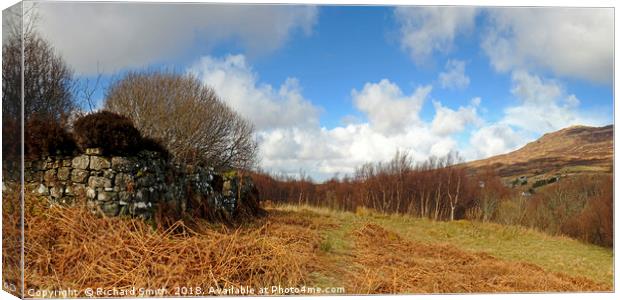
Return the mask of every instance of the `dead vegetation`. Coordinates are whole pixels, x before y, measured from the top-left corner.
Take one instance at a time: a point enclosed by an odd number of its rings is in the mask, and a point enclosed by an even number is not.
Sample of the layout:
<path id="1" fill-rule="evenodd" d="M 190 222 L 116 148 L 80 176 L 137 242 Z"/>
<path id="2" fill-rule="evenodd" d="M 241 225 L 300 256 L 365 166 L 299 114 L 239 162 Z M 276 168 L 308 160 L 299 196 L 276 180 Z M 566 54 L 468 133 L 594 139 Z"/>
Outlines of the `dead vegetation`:
<path id="1" fill-rule="evenodd" d="M 4 284 L 3 288 L 11 292 L 21 290 L 21 250 L 22 242 L 21 237 L 20 208 L 19 193 L 3 193 L 2 198 L 2 276 Z M 10 188 L 16 189 L 17 185 Z"/>
<path id="2" fill-rule="evenodd" d="M 156 230 L 140 220 L 116 218 L 95 218 L 85 209 L 78 207 L 68 208 L 55 206 L 38 214 L 31 214 L 26 217 L 25 242 L 25 279 L 26 289 L 76 289 L 82 291 L 87 288 L 100 287 L 104 289 L 148 288 L 153 289 L 167 288 L 174 297 L 175 287 L 227 288 L 245 286 L 257 287 L 277 285 L 290 286 L 301 286 L 306 282 L 305 274 L 312 271 L 312 262 L 320 239 L 316 232 L 296 226 L 265 220 L 250 226 L 234 229 L 198 222 L 193 229 L 179 221 L 166 230 Z"/>
<path id="3" fill-rule="evenodd" d="M 85 208 L 52 206 L 28 197 L 26 202 L 25 243 L 25 288 L 38 290 L 75 289 L 82 292 L 87 288 L 99 287 L 105 289 L 149 288 L 154 289 L 167 288 L 167 296 L 192 296 L 197 294 L 175 294 L 175 287 L 202 287 L 203 296 L 211 288 L 282 286 L 299 287 L 303 286 L 344 287 L 347 294 L 499 292 L 560 291 L 604 291 L 612 289 L 608 285 L 549 271 L 529 263 L 503 261 L 484 253 L 476 253 L 460 250 L 455 245 L 420 242 L 407 239 L 374 223 L 355 221 L 346 223 L 334 213 L 304 209 L 269 209 L 269 216 L 232 228 L 198 220 L 191 223 L 178 222 L 166 229 L 153 227 L 139 220 L 127 218 L 94 218 Z M 4 212 L 5 235 L 12 230 L 18 233 L 19 227 L 6 227 L 11 221 L 10 210 Z"/>
<path id="4" fill-rule="evenodd" d="M 596 283 L 584 278 L 575 278 L 560 274 L 550 273 L 535 265 L 526 263 L 502 261 L 484 253 L 473 253 L 460 250 L 450 245 L 433 245 L 405 240 L 397 234 L 375 224 L 366 224 L 354 232 L 356 244 L 354 261 L 359 265 L 356 271 L 350 274 L 354 290 L 361 294 L 426 293 L 510 292 L 591 291 L 611 290 L 609 286 Z"/>

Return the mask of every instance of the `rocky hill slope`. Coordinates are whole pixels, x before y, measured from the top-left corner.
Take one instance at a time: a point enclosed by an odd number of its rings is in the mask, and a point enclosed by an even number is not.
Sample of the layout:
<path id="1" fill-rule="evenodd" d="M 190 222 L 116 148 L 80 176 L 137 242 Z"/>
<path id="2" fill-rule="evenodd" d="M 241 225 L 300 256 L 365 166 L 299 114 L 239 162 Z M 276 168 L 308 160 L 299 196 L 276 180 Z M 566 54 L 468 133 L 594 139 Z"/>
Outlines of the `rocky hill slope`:
<path id="1" fill-rule="evenodd" d="M 554 132 L 545 134 L 537 140 L 529 143 L 516 151 L 480 160 L 469 162 L 464 165 L 475 171 L 491 167 L 502 177 L 509 177 L 547 175 L 569 175 L 581 173 L 613 173 L 613 124 L 602 127 L 573 126 Z"/>

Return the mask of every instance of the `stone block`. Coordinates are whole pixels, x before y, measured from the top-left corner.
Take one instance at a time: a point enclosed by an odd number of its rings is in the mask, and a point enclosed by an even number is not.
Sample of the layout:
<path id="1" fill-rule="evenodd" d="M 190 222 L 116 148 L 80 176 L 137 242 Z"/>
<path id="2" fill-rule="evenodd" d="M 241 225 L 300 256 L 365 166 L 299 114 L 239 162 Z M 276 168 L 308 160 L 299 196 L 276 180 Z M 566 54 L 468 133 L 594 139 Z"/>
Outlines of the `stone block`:
<path id="1" fill-rule="evenodd" d="M 49 191 L 50 191 L 50 196 L 57 199 L 63 197 L 64 195 L 64 190 L 65 190 L 64 186 L 59 185 L 57 186 L 51 187 Z"/>
<path id="2" fill-rule="evenodd" d="M 90 159 L 90 166 L 89 164 L 90 169 L 94 170 L 98 170 L 109 169 L 111 165 L 109 160 L 105 158 L 97 156 L 91 156 Z"/>
<path id="3" fill-rule="evenodd" d="M 133 193 L 125 191 L 120 191 L 122 192 L 118 192 L 118 197 L 119 201 L 125 203 L 129 203 L 133 201 Z"/>
<path id="4" fill-rule="evenodd" d="M 43 184 L 40 184 L 36 191 L 38 195 L 45 196 L 49 195 L 49 191 L 48 187 Z"/>
<path id="5" fill-rule="evenodd" d="M 83 155 L 73 158 L 72 163 L 72 167 L 76 169 L 80 169 L 84 170 L 88 169 L 90 160 L 89 156 Z"/>
<path id="6" fill-rule="evenodd" d="M 122 189 L 128 189 L 129 187 L 134 185 L 133 176 L 130 175 L 125 173 L 118 173 L 115 177 L 114 181 L 114 185 L 119 188 Z"/>
<path id="7" fill-rule="evenodd" d="M 81 197 L 86 195 L 86 186 L 85 184 L 77 183 L 79 184 L 74 183 L 74 184 L 69 187 L 69 185 L 66 190 L 69 189 L 71 190 L 71 194 L 78 197 Z"/>
<path id="8" fill-rule="evenodd" d="M 103 170 L 103 176 L 111 180 L 115 180 L 114 179 L 116 172 L 112 169 L 107 169 Z"/>
<path id="9" fill-rule="evenodd" d="M 112 157 L 111 161 L 112 169 L 113 169 L 120 172 L 129 172 L 135 168 L 135 162 L 125 157 Z"/>
<path id="10" fill-rule="evenodd" d="M 44 172 L 44 181 L 49 184 L 55 183 L 57 180 L 57 170 L 55 169 L 51 169 Z"/>
<path id="11" fill-rule="evenodd" d="M 89 177 L 89 173 L 87 170 L 79 169 L 73 169 L 71 173 L 71 181 L 75 182 L 76 183 L 85 183 L 88 177 Z"/>
<path id="12" fill-rule="evenodd" d="M 117 194 L 113 192 L 105 191 L 101 191 L 97 193 L 97 200 L 101 202 L 111 202 L 109 201 L 117 202 Z"/>
<path id="13" fill-rule="evenodd" d="M 92 170 L 90 172 L 90 176 L 103 176 L 103 171 L 99 170 L 98 171 Z"/>
<path id="14" fill-rule="evenodd" d="M 107 202 L 105 203 L 100 203 L 99 207 L 103 213 L 105 215 L 109 217 L 113 217 L 118 215 L 120 210 L 119 204 L 115 202 Z"/>
<path id="15" fill-rule="evenodd" d="M 73 185 L 67 185 L 64 190 L 64 195 L 72 196 L 76 195 L 74 193 Z"/>
<path id="16" fill-rule="evenodd" d="M 58 169 L 57 175 L 59 180 L 64 181 L 68 180 L 70 176 L 71 172 L 71 168 L 67 167 L 62 167 Z"/>
<path id="17" fill-rule="evenodd" d="M 88 155 L 101 155 L 103 154 L 103 150 L 100 148 L 87 148 L 85 152 L 87 156 Z"/>
<path id="18" fill-rule="evenodd" d="M 88 186 L 92 188 L 101 188 L 112 187 L 112 181 L 109 179 L 104 177 L 94 176 L 90 176 L 88 180 Z"/>
<path id="19" fill-rule="evenodd" d="M 96 190 L 90 187 L 87 187 L 86 190 L 86 195 L 88 199 L 95 199 L 97 197 L 97 193 Z"/>

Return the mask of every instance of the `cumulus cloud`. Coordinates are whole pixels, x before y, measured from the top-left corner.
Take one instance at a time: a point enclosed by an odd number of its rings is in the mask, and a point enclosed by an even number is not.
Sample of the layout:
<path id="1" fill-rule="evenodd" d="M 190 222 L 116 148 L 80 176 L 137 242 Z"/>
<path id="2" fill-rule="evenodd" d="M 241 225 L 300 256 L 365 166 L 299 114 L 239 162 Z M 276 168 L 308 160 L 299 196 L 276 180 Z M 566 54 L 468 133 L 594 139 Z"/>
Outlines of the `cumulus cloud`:
<path id="1" fill-rule="evenodd" d="M 320 127 L 284 128 L 259 132 L 261 144 L 261 161 L 264 168 L 295 175 L 302 168 L 315 178 L 324 179 L 336 173 L 351 173 L 363 163 L 390 160 L 397 150 L 408 151 L 414 159 L 420 161 L 425 160 L 430 156 L 443 156 L 457 149 L 457 141 L 450 135 L 463 131 L 466 125 L 477 123 L 476 107 L 480 102 L 479 98 L 472 99 L 471 105 L 454 110 L 444 106 L 439 101 L 434 101 L 436 116 L 433 122 L 425 122 L 420 117 L 421 108 L 432 90 L 431 86 L 420 86 L 407 96 L 396 84 L 385 79 L 378 82 L 367 82 L 360 91 L 353 89 L 352 96 L 355 107 L 364 114 L 368 121 L 350 118 L 345 126 L 340 126 L 329 129 Z"/>
<path id="2" fill-rule="evenodd" d="M 483 39 L 482 47 L 490 59 L 491 63 L 496 70 L 503 72 L 519 69 L 526 69 L 531 71 L 550 70 L 557 76 L 564 76 L 604 83 L 611 82 L 613 71 L 613 63 L 614 19 L 613 8 L 512 8 L 494 8 L 488 10 L 490 25 Z"/>
<path id="3" fill-rule="evenodd" d="M 257 129 L 256 137 L 260 143 L 259 158 L 264 169 L 295 176 L 302 170 L 316 179 L 325 179 L 337 173 L 350 173 L 363 163 L 389 160 L 397 150 L 409 151 L 416 160 L 425 160 L 431 155 L 442 156 L 456 149 L 458 143 L 448 134 L 458 132 L 475 119 L 475 108 L 479 103 L 479 99 L 472 99 L 472 105 L 453 110 L 434 100 L 438 116 L 436 123 L 421 121 L 420 111 L 431 91 L 432 86 L 420 86 L 409 94 L 403 93 L 399 86 L 387 79 L 376 82 L 368 82 L 359 90 L 353 89 L 351 93 L 355 107 L 364 116 L 364 120 L 352 117 L 346 118 L 346 125 L 329 128 L 321 127 L 319 123 L 320 108 L 315 106 L 303 96 L 300 81 L 290 77 L 278 87 L 263 83 L 242 55 L 229 55 L 221 58 L 205 56 L 192 65 L 188 70 L 206 84 L 214 88 L 218 95 L 234 109 L 254 123 Z M 447 118 L 457 119 L 456 123 L 448 122 Z"/>
<path id="4" fill-rule="evenodd" d="M 465 62 L 458 60 L 450 60 L 446 63 L 445 70 L 439 74 L 439 82 L 443 88 L 458 89 L 463 89 L 469 86 L 470 79 L 465 73 Z"/>
<path id="5" fill-rule="evenodd" d="M 542 78 L 524 71 L 515 71 L 512 75 L 512 86 L 511 93 L 515 96 L 519 103 L 517 105 L 507 107 L 504 111 L 504 117 L 502 121 L 504 123 L 522 128 L 531 132 L 539 134 L 557 130 L 572 125 L 603 125 L 607 118 L 601 118 L 597 116 L 591 115 L 585 111 L 578 109 L 580 101 L 574 94 L 567 94 L 564 88 L 558 81 Z"/>
<path id="6" fill-rule="evenodd" d="M 351 94 L 356 108 L 367 115 L 372 126 L 377 130 L 387 134 L 401 131 L 408 127 L 419 123 L 419 113 L 426 98 L 433 88 L 430 85 L 418 87 L 411 95 L 404 95 L 399 87 L 385 78 L 377 83 L 366 83 L 361 91 L 352 90 Z"/>
<path id="7" fill-rule="evenodd" d="M 111 73 L 124 68 L 145 66 L 182 53 L 200 44 L 211 47 L 223 42 L 235 42 L 244 47 L 248 53 L 260 54 L 272 51 L 280 47 L 294 30 L 299 30 L 307 34 L 311 32 L 317 17 L 317 8 L 309 6 L 263 5 L 225 5 L 186 3 L 114 3 L 42 2 L 37 4 L 37 11 L 40 17 L 38 29 L 55 47 L 78 73 L 87 74 L 98 72 L 106 72 Z"/>
<path id="8" fill-rule="evenodd" d="M 442 7 L 438 6 L 430 7 L 400 7 L 396 8 L 395 13 L 396 18 L 400 25 L 401 34 L 400 39 L 401 45 L 409 54 L 416 64 L 424 64 L 425 60 L 429 58 L 434 51 L 446 53 L 452 50 L 455 37 L 460 33 L 471 31 L 475 24 L 476 10 L 472 7 Z"/>
<path id="9" fill-rule="evenodd" d="M 284 128 L 271 131 L 260 132 L 259 137 L 261 144 L 261 161 L 263 168 L 277 171 L 292 175 L 298 174 L 300 168 L 306 170 L 313 178 L 325 179 L 336 173 L 351 173 L 363 163 L 370 162 L 385 161 L 391 159 L 397 150 L 408 151 L 414 159 L 421 161 L 427 159 L 430 155 L 443 156 L 456 149 L 457 143 L 450 137 L 443 137 L 433 134 L 428 126 L 411 127 L 407 130 L 397 134 L 387 135 L 379 132 L 368 123 L 360 123 L 328 129 L 324 128 L 290 129 Z"/>
<path id="10" fill-rule="evenodd" d="M 318 126 L 320 109 L 304 98 L 298 80 L 294 78 L 288 78 L 277 88 L 265 83 L 261 83 L 257 75 L 246 62 L 245 55 L 229 55 L 223 58 L 216 58 L 209 56 L 203 57 L 189 68 L 189 72 L 195 75 L 205 84 L 213 88 L 222 99 L 243 116 L 253 122 L 257 129 L 262 130 L 285 127 L 299 127 Z"/>
<path id="11" fill-rule="evenodd" d="M 471 134 L 468 147 L 465 152 L 465 156 L 469 159 L 483 158 L 512 151 L 522 146 L 543 134 L 576 125 L 602 126 L 610 123 L 609 114 L 581 109 L 579 106 L 581 102 L 574 94 L 568 94 L 562 84 L 556 80 L 543 78 L 525 71 L 514 71 L 511 78 L 512 84 L 511 92 L 518 103 L 506 107 L 499 121 L 482 126 Z"/>
<path id="12" fill-rule="evenodd" d="M 530 141 L 529 136 L 521 132 L 517 132 L 507 125 L 498 123 L 485 126 L 473 132 L 470 138 L 470 144 L 465 154 L 468 159 L 484 158 L 513 151 L 522 146 L 527 142 Z"/>
<path id="13" fill-rule="evenodd" d="M 457 111 L 444 106 L 439 101 L 434 101 L 433 103 L 435 110 L 435 115 L 431 125 L 432 132 L 439 135 L 444 136 L 449 135 L 463 131 L 468 124 L 481 124 L 482 120 L 478 117 L 476 108 L 480 103 L 480 98 L 475 98 L 471 100 L 472 104 L 466 107 L 461 106 Z"/>
<path id="14" fill-rule="evenodd" d="M 281 85 L 276 87 L 262 82 L 243 55 L 230 55 L 220 58 L 204 56 L 187 70 L 212 88 L 232 107 L 255 124 L 257 129 L 257 138 L 261 146 L 259 153 L 261 166 L 265 169 L 295 176 L 301 170 L 321 181 L 337 173 L 350 173 L 363 163 L 389 160 L 397 150 L 410 152 L 413 158 L 419 161 L 427 159 L 431 155 L 442 156 L 452 151 L 460 150 L 467 159 L 482 158 L 514 150 L 541 134 L 575 124 L 596 125 L 607 121 L 586 114 L 578 109 L 581 101 L 573 94 L 568 94 L 558 81 L 539 77 L 524 71 L 513 71 L 511 91 L 517 102 L 507 107 L 498 121 L 491 123 L 486 122 L 477 114 L 481 104 L 481 98 L 472 98 L 467 105 L 451 108 L 437 100 L 432 101 L 434 112 L 432 121 L 425 121 L 420 116 L 422 108 L 429 98 L 432 88 L 429 84 L 420 86 L 405 94 L 397 84 L 387 79 L 366 83 L 359 89 L 352 89 L 351 96 L 355 107 L 364 118 L 347 117 L 344 125 L 331 128 L 320 127 L 319 119 L 321 110 L 304 97 L 300 82 L 293 78 L 286 79 Z M 459 145 L 454 136 L 472 130 L 469 136 L 469 145 Z"/>

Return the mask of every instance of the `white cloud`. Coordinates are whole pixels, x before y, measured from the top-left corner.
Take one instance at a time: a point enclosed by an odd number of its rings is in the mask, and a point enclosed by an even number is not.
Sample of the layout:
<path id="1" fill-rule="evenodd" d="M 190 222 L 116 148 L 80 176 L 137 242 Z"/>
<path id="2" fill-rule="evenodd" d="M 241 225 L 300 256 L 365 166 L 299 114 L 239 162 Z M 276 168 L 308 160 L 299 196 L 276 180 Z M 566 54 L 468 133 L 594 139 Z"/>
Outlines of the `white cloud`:
<path id="1" fill-rule="evenodd" d="M 512 8 L 489 8 L 488 13 L 491 23 L 483 40 L 482 47 L 489 57 L 492 64 L 496 70 L 504 72 L 516 69 L 526 69 L 532 71 L 549 70 L 558 76 L 565 76 L 593 81 L 606 83 L 611 82 L 613 69 L 614 14 L 613 8 Z"/>
<path id="2" fill-rule="evenodd" d="M 367 117 L 367 122 L 349 118 L 346 125 L 329 129 L 316 127 L 293 128 L 282 128 L 259 132 L 259 138 L 261 145 L 261 161 L 264 168 L 295 175 L 302 168 L 315 178 L 324 179 L 336 173 L 351 173 L 363 163 L 390 160 L 397 150 L 408 151 L 414 159 L 419 161 L 426 160 L 430 155 L 443 156 L 457 149 L 457 142 L 450 135 L 464 130 L 467 124 L 479 124 L 476 109 L 480 102 L 479 98 L 472 99 L 471 105 L 454 110 L 443 106 L 440 102 L 434 100 L 436 115 L 434 122 L 425 122 L 420 117 L 420 111 L 431 90 L 431 86 L 421 86 L 409 95 L 404 95 L 396 84 L 386 79 L 377 82 L 370 82 L 365 84 L 361 91 L 353 90 L 352 96 L 355 107 Z"/>
<path id="3" fill-rule="evenodd" d="M 467 32 L 473 29 L 475 22 L 476 10 L 472 7 L 442 7 L 438 6 L 430 7 L 400 7 L 396 8 L 395 13 L 397 19 L 401 26 L 401 35 L 400 39 L 401 45 L 409 54 L 416 64 L 424 64 L 426 59 L 430 57 L 434 51 L 446 53 L 452 50 L 455 37 L 460 33 Z"/>
<path id="4" fill-rule="evenodd" d="M 251 120 L 257 126 L 257 138 L 261 146 L 259 153 L 261 165 L 264 169 L 296 176 L 301 169 L 316 179 L 325 179 L 337 173 L 350 173 L 363 163 L 390 160 L 397 150 L 410 152 L 415 160 L 422 161 L 432 155 L 442 156 L 452 151 L 460 150 L 466 159 L 475 159 L 503 153 L 516 149 L 540 134 L 578 123 L 594 125 L 603 122 L 578 110 L 580 100 L 574 95 L 568 95 L 558 81 L 541 78 L 524 71 L 514 71 L 512 77 L 512 92 L 518 102 L 506 108 L 498 122 L 485 123 L 478 114 L 481 103 L 480 98 L 473 98 L 468 105 L 451 108 L 433 100 L 434 114 L 432 121 L 425 121 L 420 117 L 421 111 L 432 90 L 431 86 L 420 86 L 407 95 L 398 85 L 386 79 L 376 82 L 366 82 L 360 90 L 352 89 L 351 96 L 356 109 L 365 116 L 364 120 L 348 116 L 344 125 L 332 128 L 320 128 L 319 117 L 320 110 L 304 97 L 300 84 L 295 78 L 289 78 L 277 88 L 261 82 L 243 55 L 230 55 L 223 58 L 203 57 L 188 70 L 205 83 L 213 87 L 222 98 L 241 114 Z M 460 147 L 453 135 L 467 131 L 469 125 L 473 127 L 468 146 Z"/>
<path id="5" fill-rule="evenodd" d="M 574 125 L 602 126 L 611 123 L 608 113 L 599 113 L 579 108 L 580 100 L 573 94 L 567 94 L 563 86 L 556 80 L 542 78 L 524 71 L 513 71 L 512 76 L 512 87 L 511 92 L 519 103 L 504 108 L 502 117 L 496 122 L 487 124 L 471 134 L 468 147 L 465 151 L 466 158 L 471 159 L 483 158 L 515 150 L 545 133 L 551 132 Z"/>
<path id="6" fill-rule="evenodd" d="M 465 107 L 460 106 L 458 110 L 453 110 L 447 107 L 443 106 L 440 102 L 434 101 L 433 104 L 435 108 L 435 115 L 431 125 L 432 132 L 441 136 L 446 136 L 463 131 L 467 125 L 472 124 L 478 125 L 482 123 L 481 119 L 478 117 L 476 109 L 480 102 L 480 98 L 474 98 L 472 101 L 472 105 Z"/>
<path id="7" fill-rule="evenodd" d="M 392 158 L 397 150 L 402 150 L 410 152 L 413 158 L 419 161 L 427 159 L 430 155 L 443 156 L 456 149 L 457 143 L 452 138 L 435 135 L 428 126 L 421 126 L 411 127 L 399 134 L 387 135 L 379 132 L 368 123 L 359 123 L 330 129 L 322 128 L 290 129 L 281 129 L 259 132 L 259 138 L 261 145 L 261 161 L 263 168 L 294 175 L 303 169 L 316 179 L 325 179 L 336 173 L 351 173 L 363 163 L 370 162 L 386 161 Z"/>
<path id="8" fill-rule="evenodd" d="M 260 83 L 258 77 L 247 63 L 244 55 L 230 55 L 223 58 L 215 58 L 208 56 L 203 57 L 189 68 L 189 72 L 196 75 L 202 82 L 213 88 L 222 99 L 243 116 L 252 121 L 258 130 L 264 130 L 273 128 L 318 126 L 320 109 L 303 97 L 298 80 L 294 78 L 288 78 L 279 88 L 275 88 L 268 84 Z"/>
<path id="9" fill-rule="evenodd" d="M 541 134 L 561 129 L 573 125 L 603 125 L 608 119 L 590 115 L 586 112 L 578 109 L 580 101 L 574 94 L 567 95 L 563 87 L 559 82 L 542 78 L 523 71 L 515 71 L 512 75 L 512 82 L 513 86 L 511 90 L 512 94 L 517 98 L 519 104 L 515 106 L 510 106 L 505 109 L 504 114 L 503 123 L 519 127 L 534 133 Z"/>
<path id="10" fill-rule="evenodd" d="M 361 91 L 352 90 L 351 94 L 355 105 L 359 110 L 367 115 L 370 122 L 373 127 L 380 132 L 388 134 L 401 131 L 408 127 L 419 123 L 419 113 L 426 98 L 433 88 L 430 85 L 418 87 L 411 95 L 404 95 L 398 86 L 385 78 L 378 83 L 366 83 Z"/>
<path id="11" fill-rule="evenodd" d="M 462 89 L 468 87 L 470 82 L 470 78 L 465 74 L 465 62 L 458 60 L 449 60 L 446 64 L 445 68 L 445 72 L 441 72 L 439 75 L 439 82 L 443 88 Z"/>
<path id="12" fill-rule="evenodd" d="M 242 55 L 230 55 L 223 58 L 203 57 L 187 70 L 206 84 L 214 88 L 218 95 L 232 107 L 255 124 L 257 129 L 256 136 L 260 144 L 259 157 L 262 168 L 291 175 L 297 175 L 301 169 L 316 179 L 325 179 L 337 173 L 350 173 L 363 163 L 390 160 L 398 149 L 409 151 L 416 160 L 424 160 L 431 155 L 442 156 L 456 149 L 457 143 L 446 132 L 458 132 L 460 127 L 470 123 L 479 100 L 473 98 L 471 106 L 454 111 L 435 101 L 436 108 L 441 116 L 449 115 L 463 119 L 464 124 L 446 124 L 441 134 L 435 132 L 431 123 L 420 120 L 420 111 L 431 90 L 432 86 L 421 86 L 406 96 L 398 86 L 386 79 L 372 83 L 366 83 L 360 91 L 353 89 L 351 94 L 356 108 L 363 113 L 368 121 L 361 121 L 357 118 L 349 117 L 346 125 L 328 129 L 319 126 L 319 109 L 303 96 L 299 82 L 291 77 L 279 87 L 275 88 L 268 84 L 262 83 Z"/>
<path id="13" fill-rule="evenodd" d="M 227 5 L 184 3 L 114 3 L 42 2 L 37 4 L 37 10 L 41 18 L 38 28 L 78 73 L 90 74 L 100 71 L 111 73 L 123 68 L 144 66 L 172 57 L 178 57 L 198 44 L 212 47 L 221 42 L 238 42 L 248 53 L 259 54 L 266 53 L 279 48 L 294 30 L 300 30 L 307 34 L 311 32 L 317 18 L 317 8 L 309 6 L 265 5 Z M 97 70 L 99 64 L 103 69 Z"/>
<path id="14" fill-rule="evenodd" d="M 510 126 L 504 124 L 493 124 L 483 127 L 472 133 L 469 143 L 469 147 L 464 154 L 467 159 L 475 159 L 484 158 L 513 151 L 522 146 L 531 139 L 523 133 L 514 131 Z"/>

